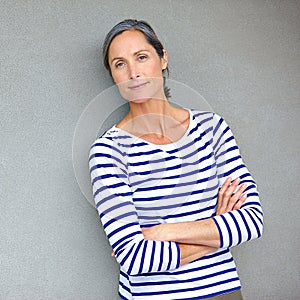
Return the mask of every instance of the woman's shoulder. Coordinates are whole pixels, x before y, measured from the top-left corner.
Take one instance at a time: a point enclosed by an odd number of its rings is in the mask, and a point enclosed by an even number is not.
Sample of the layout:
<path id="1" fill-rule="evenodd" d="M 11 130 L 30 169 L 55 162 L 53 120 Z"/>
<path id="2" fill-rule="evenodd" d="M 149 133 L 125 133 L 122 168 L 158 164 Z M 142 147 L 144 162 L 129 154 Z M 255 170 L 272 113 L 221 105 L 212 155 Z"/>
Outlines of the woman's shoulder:
<path id="1" fill-rule="evenodd" d="M 96 141 L 98 141 L 106 139 L 112 139 L 118 135 L 119 134 L 119 130 L 115 125 L 111 127 L 112 128 L 107 129 L 101 133 L 97 135 Z"/>
<path id="2" fill-rule="evenodd" d="M 91 147 L 92 148 L 96 147 L 98 151 L 105 151 L 108 149 L 112 149 L 117 151 L 118 152 L 122 151 L 127 148 L 130 148 L 133 142 L 133 140 L 137 140 L 131 134 L 118 127 L 115 125 L 109 129 L 105 131 L 100 135 L 99 135 L 93 143 Z"/>
<path id="3" fill-rule="evenodd" d="M 103 133 L 99 134 L 93 142 L 91 146 L 92 149 L 95 146 L 106 146 L 106 147 L 113 144 L 115 141 L 115 140 L 120 134 L 119 127 L 118 129 L 115 125 L 110 128 L 104 131 Z"/>
<path id="4" fill-rule="evenodd" d="M 219 114 L 212 111 L 202 111 L 198 109 L 190 109 L 190 111 L 192 115 L 196 120 L 201 121 L 210 121 L 214 123 L 216 122 L 223 121 L 224 121 L 223 117 L 219 115 Z"/>
<path id="5" fill-rule="evenodd" d="M 207 130 L 212 131 L 214 135 L 218 132 L 222 131 L 223 132 L 228 130 L 229 126 L 225 119 L 223 117 L 216 113 L 211 111 L 203 111 L 192 109 L 191 110 L 192 118 L 194 121 L 195 127 L 205 131 Z"/>
<path id="6" fill-rule="evenodd" d="M 202 111 L 198 109 L 190 109 L 191 117 L 199 123 L 205 122 L 209 122 L 213 120 L 214 118 L 215 113 L 211 111 Z"/>

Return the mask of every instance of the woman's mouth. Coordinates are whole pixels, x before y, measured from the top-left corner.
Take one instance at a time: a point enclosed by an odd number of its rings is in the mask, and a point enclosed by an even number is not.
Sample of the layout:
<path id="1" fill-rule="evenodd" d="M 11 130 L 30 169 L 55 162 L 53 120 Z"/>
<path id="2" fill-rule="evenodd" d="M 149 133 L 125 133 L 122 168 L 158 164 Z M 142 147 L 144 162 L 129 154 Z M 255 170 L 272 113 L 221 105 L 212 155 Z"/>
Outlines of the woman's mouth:
<path id="1" fill-rule="evenodd" d="M 131 90 L 137 90 L 141 88 L 142 88 L 147 85 L 148 82 L 143 82 L 145 83 L 140 83 L 129 86 L 127 87 Z"/>

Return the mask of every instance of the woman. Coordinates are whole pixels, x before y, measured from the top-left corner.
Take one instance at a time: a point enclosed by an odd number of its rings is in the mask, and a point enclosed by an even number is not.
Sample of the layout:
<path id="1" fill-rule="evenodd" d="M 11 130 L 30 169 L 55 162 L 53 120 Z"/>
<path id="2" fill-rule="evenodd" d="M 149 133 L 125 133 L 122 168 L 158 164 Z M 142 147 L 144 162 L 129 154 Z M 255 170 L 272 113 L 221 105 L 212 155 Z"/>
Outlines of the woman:
<path id="1" fill-rule="evenodd" d="M 229 248 L 262 235 L 263 217 L 255 182 L 243 162 L 234 138 L 226 122 L 219 116 L 210 112 L 203 112 L 175 107 L 167 101 L 168 90 L 164 85 L 164 73 L 168 71 L 168 60 L 167 53 L 158 39 L 150 25 L 143 21 L 126 20 L 116 25 L 107 35 L 103 47 L 104 66 L 108 69 L 122 96 L 129 101 L 130 111 L 120 122 L 97 139 L 91 148 L 89 162 L 95 202 L 104 228 L 116 258 L 120 265 L 120 275 L 119 294 L 122 299 L 201 299 L 214 297 L 228 299 L 241 299 L 239 278 Z"/>

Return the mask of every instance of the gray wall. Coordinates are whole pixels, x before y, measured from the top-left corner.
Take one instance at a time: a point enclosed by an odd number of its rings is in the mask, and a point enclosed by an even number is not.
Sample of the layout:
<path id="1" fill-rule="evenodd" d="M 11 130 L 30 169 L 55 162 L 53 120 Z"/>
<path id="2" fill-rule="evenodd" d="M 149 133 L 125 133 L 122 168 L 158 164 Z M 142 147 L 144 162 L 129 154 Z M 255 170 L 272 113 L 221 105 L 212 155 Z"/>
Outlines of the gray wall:
<path id="1" fill-rule="evenodd" d="M 300 1 L 191 1 L 98 1 L 33 1 L 22 1 L 0 1 L 1 50 L 0 63 L 1 100 L 0 137 L 0 191 L 1 199 L 0 232 L 0 299 L 117 299 L 117 266 L 110 254 L 110 248 L 103 233 L 96 211 L 81 193 L 75 178 L 72 163 L 72 140 L 76 124 L 83 110 L 94 97 L 112 84 L 101 64 L 99 48 L 105 34 L 116 22 L 129 17 L 148 20 L 156 30 L 169 52 L 171 78 L 184 83 L 200 92 L 215 110 L 229 122 L 236 136 L 245 161 L 258 183 L 265 214 L 265 231 L 263 237 L 233 249 L 242 283 L 245 299 L 299 299 L 300 289 L 299 226 L 299 180 L 300 46 Z"/>

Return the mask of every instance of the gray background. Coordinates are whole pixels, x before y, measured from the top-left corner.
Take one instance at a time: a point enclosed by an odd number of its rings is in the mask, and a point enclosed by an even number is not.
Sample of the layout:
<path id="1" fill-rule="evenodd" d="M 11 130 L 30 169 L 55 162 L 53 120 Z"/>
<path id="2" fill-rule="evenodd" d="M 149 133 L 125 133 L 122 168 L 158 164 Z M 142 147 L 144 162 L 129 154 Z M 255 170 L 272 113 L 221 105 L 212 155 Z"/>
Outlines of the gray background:
<path id="1" fill-rule="evenodd" d="M 81 193 L 75 178 L 72 163 L 72 140 L 76 124 L 83 110 L 93 98 L 112 84 L 108 74 L 103 71 L 99 48 L 106 32 L 118 21 L 130 17 L 147 20 L 153 25 L 168 51 L 172 79 L 182 82 L 199 91 L 216 111 L 226 119 L 235 133 L 245 161 L 258 183 L 265 214 L 265 232 L 261 239 L 233 248 L 242 282 L 245 299 L 300 299 L 299 227 L 299 178 L 300 48 L 300 1 L 160 1 L 156 0 L 146 1 L 29 1 L 0 1 L 1 54 L 0 59 L 1 74 L 0 163 L 0 187 L 1 203 L 0 226 L 0 299 L 117 299 L 117 266 L 110 254 L 110 249 L 100 225 L 97 213 Z"/>

